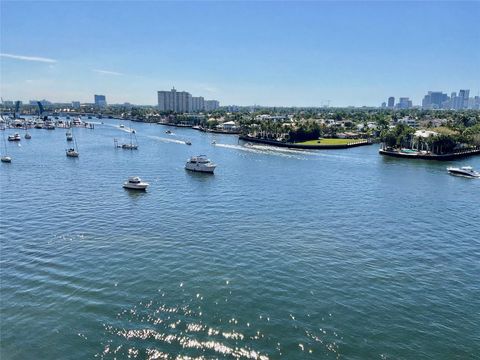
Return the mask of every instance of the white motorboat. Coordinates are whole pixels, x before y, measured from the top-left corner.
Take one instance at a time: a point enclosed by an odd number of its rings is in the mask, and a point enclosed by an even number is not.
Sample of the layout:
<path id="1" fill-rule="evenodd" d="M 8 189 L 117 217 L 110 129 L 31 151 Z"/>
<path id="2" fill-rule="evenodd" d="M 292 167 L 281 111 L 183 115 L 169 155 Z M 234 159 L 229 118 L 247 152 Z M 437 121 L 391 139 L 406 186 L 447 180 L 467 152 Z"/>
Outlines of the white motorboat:
<path id="1" fill-rule="evenodd" d="M 55 126 L 54 122 L 49 119 L 48 119 L 44 121 L 43 128 L 47 130 L 55 130 Z"/>
<path id="2" fill-rule="evenodd" d="M 7 156 L 2 156 L 1 158 L 1 162 L 7 163 L 11 163 L 11 159 L 12 161 L 11 157 Z"/>
<path id="3" fill-rule="evenodd" d="M 80 118 L 74 118 L 72 122 L 72 126 L 74 126 L 78 127 L 83 126 L 83 124 Z"/>
<path id="4" fill-rule="evenodd" d="M 171 130 L 166 130 L 165 133 L 168 134 L 172 134 Z"/>
<path id="5" fill-rule="evenodd" d="M 127 189 L 140 190 L 146 190 L 149 185 L 148 183 L 144 182 L 137 176 L 132 176 L 131 178 L 130 176 L 126 182 L 124 182 L 123 187 Z"/>
<path id="6" fill-rule="evenodd" d="M 461 176 L 471 178 L 480 178 L 480 172 L 475 171 L 471 166 L 465 166 L 463 167 L 458 168 L 452 167 L 447 167 L 447 171 L 451 174 L 457 176 Z"/>
<path id="7" fill-rule="evenodd" d="M 8 141 L 19 141 L 21 140 L 21 136 L 17 133 L 13 134 L 8 136 Z"/>
<path id="8" fill-rule="evenodd" d="M 124 128 L 124 125 L 122 124 L 119 125 L 120 128 Z"/>
<path id="9" fill-rule="evenodd" d="M 34 128 L 35 127 L 37 129 L 42 129 L 44 127 L 44 123 L 43 120 L 39 119 L 38 118 L 35 122 Z"/>
<path id="10" fill-rule="evenodd" d="M 71 131 L 67 131 L 66 134 L 66 140 L 68 141 L 72 141 L 73 139 L 73 135 Z"/>
<path id="11" fill-rule="evenodd" d="M 205 155 L 200 155 L 198 156 L 194 156 L 189 159 L 186 164 L 185 167 L 186 170 L 197 172 L 211 173 L 213 174 L 216 167 L 216 165 L 209 160 Z"/>
<path id="12" fill-rule="evenodd" d="M 79 155 L 78 151 L 77 151 L 73 148 L 71 148 L 66 150 L 66 156 L 69 157 L 78 157 Z"/>

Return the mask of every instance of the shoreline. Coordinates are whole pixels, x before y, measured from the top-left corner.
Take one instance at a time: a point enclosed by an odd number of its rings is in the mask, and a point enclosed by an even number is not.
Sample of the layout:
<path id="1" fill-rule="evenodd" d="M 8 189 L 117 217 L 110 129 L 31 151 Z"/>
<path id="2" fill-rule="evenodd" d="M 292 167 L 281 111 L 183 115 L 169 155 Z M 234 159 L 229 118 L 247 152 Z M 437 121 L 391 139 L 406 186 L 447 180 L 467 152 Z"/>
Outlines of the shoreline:
<path id="1" fill-rule="evenodd" d="M 283 142 L 272 140 L 260 139 L 244 135 L 239 135 L 239 140 L 266 144 L 281 147 L 304 149 L 322 150 L 345 149 L 355 147 L 368 145 L 372 145 L 372 142 L 367 140 L 359 142 L 354 142 L 346 144 L 316 145 L 304 145 L 296 143 L 291 143 Z"/>
<path id="2" fill-rule="evenodd" d="M 478 148 L 470 149 L 455 153 L 445 154 L 436 154 L 406 153 L 402 153 L 399 151 L 394 151 L 379 149 L 379 154 L 381 155 L 394 157 L 401 158 L 414 159 L 425 160 L 448 161 L 457 159 L 476 155 L 480 155 L 480 147 Z"/>

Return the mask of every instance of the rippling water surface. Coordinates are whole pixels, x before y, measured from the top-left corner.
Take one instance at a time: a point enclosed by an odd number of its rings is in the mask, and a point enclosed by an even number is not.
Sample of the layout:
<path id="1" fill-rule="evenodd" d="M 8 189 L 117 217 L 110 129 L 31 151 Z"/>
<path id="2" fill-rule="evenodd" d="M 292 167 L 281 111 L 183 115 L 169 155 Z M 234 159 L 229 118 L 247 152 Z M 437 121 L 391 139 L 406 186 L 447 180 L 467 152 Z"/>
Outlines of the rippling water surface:
<path id="1" fill-rule="evenodd" d="M 65 130 L 31 130 L 32 139 L 6 145 L 14 162 L 0 165 L 1 197 L 1 330 L 0 359 L 146 358 L 151 359 L 476 359 L 480 351 L 480 181 L 449 176 L 444 169 L 449 164 L 384 158 L 377 154 L 377 145 L 334 151 L 301 151 L 238 143 L 236 137 L 200 133 L 190 129 L 173 129 L 169 136 L 164 126 L 124 122 L 126 127 L 135 127 L 139 151 L 114 149 L 113 138 L 128 142 L 130 134 L 112 119 L 94 129 L 73 129 L 81 152 L 78 160 L 65 157 Z M 186 172 L 183 168 L 186 158 L 199 154 L 206 154 L 219 165 L 214 176 Z M 125 191 L 121 185 L 129 175 L 139 175 L 151 184 L 146 194 Z M 480 168 L 479 157 L 455 162 Z"/>

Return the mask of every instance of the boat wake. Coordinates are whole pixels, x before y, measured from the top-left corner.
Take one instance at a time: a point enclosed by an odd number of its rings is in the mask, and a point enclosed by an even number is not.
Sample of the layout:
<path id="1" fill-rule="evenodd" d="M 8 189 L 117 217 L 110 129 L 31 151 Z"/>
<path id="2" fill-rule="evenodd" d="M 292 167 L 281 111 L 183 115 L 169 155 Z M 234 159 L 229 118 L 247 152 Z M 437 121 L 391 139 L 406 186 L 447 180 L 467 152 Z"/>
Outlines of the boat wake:
<path id="1" fill-rule="evenodd" d="M 185 141 L 174 139 L 162 137 L 156 136 L 146 136 L 149 138 L 154 140 L 158 140 L 164 142 L 171 143 L 175 143 L 185 145 Z"/>
<path id="2" fill-rule="evenodd" d="M 271 155 L 289 157 L 293 157 L 302 159 L 304 155 L 311 156 L 317 156 L 319 155 L 313 152 L 292 149 L 284 148 L 280 148 L 271 146 L 253 145 L 248 146 L 227 144 L 220 144 L 218 143 L 214 146 L 220 147 L 254 153 L 261 154 L 267 154 Z"/>
<path id="3" fill-rule="evenodd" d="M 264 154 L 294 158 L 306 160 L 310 157 L 317 157 L 333 158 L 341 160 L 348 160 L 350 163 L 354 158 L 352 156 L 347 156 L 336 154 L 331 153 L 330 151 L 308 150 L 275 147 L 275 146 L 253 144 L 249 145 L 244 145 L 222 144 L 217 143 L 215 146 L 220 147 L 254 153 L 260 154 Z M 359 158 L 355 158 L 358 162 L 367 162 L 369 161 Z"/>

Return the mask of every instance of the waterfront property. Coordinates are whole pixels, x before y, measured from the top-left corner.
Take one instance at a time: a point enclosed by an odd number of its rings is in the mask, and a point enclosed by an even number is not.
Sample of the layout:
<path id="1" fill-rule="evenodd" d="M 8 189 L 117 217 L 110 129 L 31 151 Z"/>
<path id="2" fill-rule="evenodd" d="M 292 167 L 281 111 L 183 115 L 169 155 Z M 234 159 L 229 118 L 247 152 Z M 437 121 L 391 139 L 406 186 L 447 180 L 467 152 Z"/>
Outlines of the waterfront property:
<path id="1" fill-rule="evenodd" d="M 387 156 L 409 159 L 431 160 L 444 161 L 450 161 L 454 160 L 468 157 L 476 155 L 480 155 L 480 147 L 473 147 L 455 151 L 450 153 L 438 154 L 426 151 L 421 151 L 410 149 L 406 149 L 384 148 L 379 149 L 379 154 Z"/>
<path id="2" fill-rule="evenodd" d="M 245 135 L 240 135 L 238 139 L 245 141 L 259 143 L 281 147 L 301 149 L 326 150 L 339 149 L 345 149 L 353 147 L 363 146 L 372 144 L 372 142 L 368 140 L 364 139 L 359 139 L 355 140 L 351 139 L 327 139 L 313 140 L 302 142 L 297 142 L 295 143 L 270 139 L 261 138 L 253 136 Z"/>

